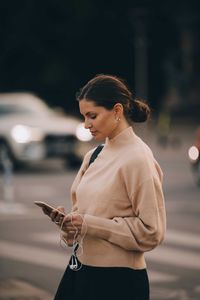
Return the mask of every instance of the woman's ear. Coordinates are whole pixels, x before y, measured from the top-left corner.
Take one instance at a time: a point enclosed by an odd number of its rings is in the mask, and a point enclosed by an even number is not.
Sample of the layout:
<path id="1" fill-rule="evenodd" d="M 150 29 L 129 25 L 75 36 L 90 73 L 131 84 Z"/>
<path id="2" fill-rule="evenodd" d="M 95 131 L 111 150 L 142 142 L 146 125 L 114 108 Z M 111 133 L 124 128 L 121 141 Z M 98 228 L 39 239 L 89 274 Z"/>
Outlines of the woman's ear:
<path id="1" fill-rule="evenodd" d="M 113 108 L 114 109 L 115 117 L 117 118 L 121 118 L 123 114 L 124 110 L 123 105 L 120 103 L 116 103 Z"/>

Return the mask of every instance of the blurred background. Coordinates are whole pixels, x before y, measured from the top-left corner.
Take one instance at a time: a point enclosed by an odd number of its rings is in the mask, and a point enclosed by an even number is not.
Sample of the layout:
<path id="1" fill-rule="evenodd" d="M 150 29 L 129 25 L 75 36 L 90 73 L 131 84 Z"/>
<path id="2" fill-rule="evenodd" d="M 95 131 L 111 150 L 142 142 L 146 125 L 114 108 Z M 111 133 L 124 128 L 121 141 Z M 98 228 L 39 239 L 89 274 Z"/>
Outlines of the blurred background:
<path id="1" fill-rule="evenodd" d="M 164 1 L 148 0 L 101 1 L 97 0 L 17 0 L 0 1 L 0 223 L 0 299 L 9 299 L 14 296 L 18 299 L 52 299 L 69 257 L 70 251 L 59 246 L 59 232 L 32 202 L 36 200 L 45 201 L 54 206 L 64 205 L 68 211 L 70 207 L 69 190 L 85 153 L 97 144 L 85 129 L 79 114 L 78 103 L 75 99 L 76 92 L 93 76 L 100 73 L 113 74 L 123 78 L 134 92 L 149 103 L 152 109 L 152 117 L 146 125 L 133 125 L 136 131 L 151 147 L 164 172 L 164 188 L 168 221 L 168 230 L 166 240 L 162 246 L 147 255 L 147 263 L 149 267 L 152 288 L 151 299 L 200 299 L 199 273 L 200 269 L 200 228 L 199 224 L 200 202 L 200 160 L 199 156 L 200 144 L 200 16 L 199 1 L 191 0 Z"/>

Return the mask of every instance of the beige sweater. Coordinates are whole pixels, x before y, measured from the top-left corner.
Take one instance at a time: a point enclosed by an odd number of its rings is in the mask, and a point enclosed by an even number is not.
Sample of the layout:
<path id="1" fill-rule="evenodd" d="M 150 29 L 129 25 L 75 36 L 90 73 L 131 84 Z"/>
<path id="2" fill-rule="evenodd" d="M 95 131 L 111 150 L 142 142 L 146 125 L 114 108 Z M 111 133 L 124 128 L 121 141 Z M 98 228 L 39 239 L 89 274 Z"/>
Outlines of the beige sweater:
<path id="1" fill-rule="evenodd" d="M 129 267 L 135 269 L 141 269 L 146 267 L 144 256 L 144 252 L 152 249 L 162 242 L 166 227 L 166 218 L 162 187 L 162 172 L 151 151 L 147 145 L 133 132 L 132 127 L 129 127 L 112 139 L 106 139 L 104 148 L 94 162 L 88 167 L 90 157 L 94 149 L 88 152 L 85 157 L 81 167 L 73 183 L 71 190 L 71 195 L 73 207 L 72 211 L 80 213 L 84 216 L 84 223 L 82 231 L 85 235 L 83 241 L 83 252 L 78 255 L 79 260 L 84 264 L 94 266 L 112 266 Z"/>

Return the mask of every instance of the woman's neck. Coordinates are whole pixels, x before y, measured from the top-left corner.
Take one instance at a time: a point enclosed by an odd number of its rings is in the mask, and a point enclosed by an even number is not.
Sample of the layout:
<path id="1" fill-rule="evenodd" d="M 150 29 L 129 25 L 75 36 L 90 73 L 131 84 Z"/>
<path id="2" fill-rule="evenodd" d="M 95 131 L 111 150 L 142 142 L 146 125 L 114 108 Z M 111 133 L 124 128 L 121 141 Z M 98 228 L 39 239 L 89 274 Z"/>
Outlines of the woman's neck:
<path id="1" fill-rule="evenodd" d="M 108 139 L 112 139 L 119 134 L 124 130 L 129 127 L 130 127 L 130 124 L 125 120 L 121 119 L 119 122 L 118 126 L 114 129 L 110 135 L 109 137 L 108 135 Z"/>

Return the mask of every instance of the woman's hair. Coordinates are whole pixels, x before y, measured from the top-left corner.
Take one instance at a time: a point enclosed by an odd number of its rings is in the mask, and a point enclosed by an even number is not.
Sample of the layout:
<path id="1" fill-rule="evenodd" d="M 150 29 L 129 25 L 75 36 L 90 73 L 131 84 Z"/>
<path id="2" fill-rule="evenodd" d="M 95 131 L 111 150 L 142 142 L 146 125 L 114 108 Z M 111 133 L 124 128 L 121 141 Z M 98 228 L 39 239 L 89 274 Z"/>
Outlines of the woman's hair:
<path id="1" fill-rule="evenodd" d="M 150 109 L 148 105 L 143 101 L 136 98 L 131 92 L 128 87 L 123 80 L 115 76 L 110 75 L 99 74 L 89 81 L 80 91 L 77 96 L 77 100 L 80 101 L 84 99 L 88 101 L 93 101 L 98 106 L 102 106 L 110 111 L 116 103 L 120 103 L 123 105 L 125 117 L 130 121 L 135 122 L 145 122 L 148 118 L 150 113 Z"/>

